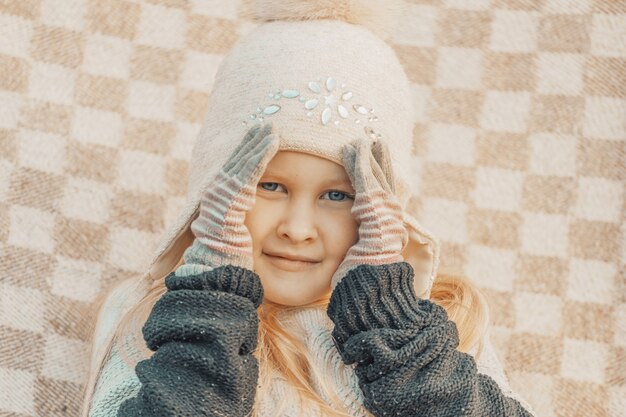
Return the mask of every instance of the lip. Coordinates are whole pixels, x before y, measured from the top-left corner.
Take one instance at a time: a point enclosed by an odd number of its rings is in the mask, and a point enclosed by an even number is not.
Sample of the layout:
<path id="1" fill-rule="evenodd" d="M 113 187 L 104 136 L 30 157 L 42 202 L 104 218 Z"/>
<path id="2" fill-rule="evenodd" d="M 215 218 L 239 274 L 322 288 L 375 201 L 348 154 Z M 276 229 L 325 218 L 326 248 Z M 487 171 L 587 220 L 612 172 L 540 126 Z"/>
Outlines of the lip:
<path id="1" fill-rule="evenodd" d="M 262 254 L 268 259 L 271 264 L 280 269 L 287 271 L 295 272 L 302 271 L 313 268 L 321 263 L 318 261 L 314 261 L 296 260 L 270 254 L 263 252 Z"/>
<path id="2" fill-rule="evenodd" d="M 273 252 L 263 251 L 266 255 L 274 257 L 282 258 L 293 261 L 298 261 L 314 263 L 320 262 L 316 259 L 304 256 L 290 255 L 292 254 L 287 253 Z"/>

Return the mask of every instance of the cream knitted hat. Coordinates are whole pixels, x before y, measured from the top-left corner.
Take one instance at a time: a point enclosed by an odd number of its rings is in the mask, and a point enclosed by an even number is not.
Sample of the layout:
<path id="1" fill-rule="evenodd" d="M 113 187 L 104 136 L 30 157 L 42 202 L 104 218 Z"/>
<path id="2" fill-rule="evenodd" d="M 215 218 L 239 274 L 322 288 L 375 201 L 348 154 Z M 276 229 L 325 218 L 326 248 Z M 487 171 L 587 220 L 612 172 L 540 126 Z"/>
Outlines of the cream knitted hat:
<path id="1" fill-rule="evenodd" d="M 393 50 L 383 39 L 388 36 L 402 3 L 385 0 L 356 1 L 302 0 L 274 1 L 262 0 L 250 6 L 259 25 L 240 40 L 226 56 L 216 74 L 203 126 L 193 148 L 187 202 L 182 212 L 169 230 L 154 256 L 149 273 L 154 278 L 162 277 L 173 269 L 185 249 L 194 239 L 189 226 L 197 215 L 200 196 L 205 184 L 212 179 L 253 124 L 271 122 L 281 141 L 280 149 L 303 152 L 326 158 L 341 164 L 342 147 L 359 136 L 386 141 L 390 151 L 396 178 L 395 190 L 404 210 L 404 219 L 410 238 L 403 254 L 416 268 L 417 295 L 428 296 L 438 265 L 439 243 L 431 234 L 424 230 L 406 208 L 412 191 L 412 149 L 413 111 L 408 79 Z"/>

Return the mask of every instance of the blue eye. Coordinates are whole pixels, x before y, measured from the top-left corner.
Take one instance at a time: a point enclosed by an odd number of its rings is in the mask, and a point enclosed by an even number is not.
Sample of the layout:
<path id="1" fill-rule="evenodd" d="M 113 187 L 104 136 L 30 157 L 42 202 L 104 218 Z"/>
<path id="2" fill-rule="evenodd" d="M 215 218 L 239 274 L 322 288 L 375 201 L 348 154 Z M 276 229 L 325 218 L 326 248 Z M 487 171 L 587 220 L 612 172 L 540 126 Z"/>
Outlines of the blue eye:
<path id="1" fill-rule="evenodd" d="M 277 183 L 267 182 L 263 182 L 265 183 L 259 183 L 259 187 L 263 188 L 264 190 L 271 191 L 275 191 L 277 188 L 279 184 Z"/>
<path id="2" fill-rule="evenodd" d="M 322 196 L 328 196 L 328 198 L 321 198 L 337 202 L 341 202 L 354 199 L 354 196 L 342 191 L 333 190 L 327 192 Z M 279 187 L 284 190 L 284 186 L 278 183 L 272 182 L 259 182 L 258 187 L 266 191 L 272 192 L 279 191 Z"/>
<path id="3" fill-rule="evenodd" d="M 329 200 L 334 201 L 345 201 L 350 199 L 354 198 L 346 193 L 339 191 L 330 191 L 326 194 L 329 196 Z"/>

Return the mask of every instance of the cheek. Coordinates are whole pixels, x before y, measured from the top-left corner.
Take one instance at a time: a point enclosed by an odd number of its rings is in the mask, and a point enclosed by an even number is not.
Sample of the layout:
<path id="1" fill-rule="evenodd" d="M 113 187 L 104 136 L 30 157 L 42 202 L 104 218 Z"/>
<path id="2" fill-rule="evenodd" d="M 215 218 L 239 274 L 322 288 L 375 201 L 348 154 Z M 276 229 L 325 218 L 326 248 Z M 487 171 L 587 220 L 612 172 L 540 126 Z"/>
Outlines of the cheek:
<path id="1" fill-rule="evenodd" d="M 326 237 L 325 241 L 328 246 L 329 252 L 335 254 L 337 259 L 340 261 L 344 259 L 346 252 L 358 241 L 358 225 L 349 211 L 338 216 L 336 212 L 325 218 L 323 224 L 324 233 Z"/>
<path id="2" fill-rule="evenodd" d="M 272 215 L 272 210 L 268 210 L 267 205 L 262 202 L 257 202 L 252 209 L 247 212 L 244 219 L 244 224 L 250 233 L 253 243 L 261 241 L 268 232 L 273 220 Z"/>

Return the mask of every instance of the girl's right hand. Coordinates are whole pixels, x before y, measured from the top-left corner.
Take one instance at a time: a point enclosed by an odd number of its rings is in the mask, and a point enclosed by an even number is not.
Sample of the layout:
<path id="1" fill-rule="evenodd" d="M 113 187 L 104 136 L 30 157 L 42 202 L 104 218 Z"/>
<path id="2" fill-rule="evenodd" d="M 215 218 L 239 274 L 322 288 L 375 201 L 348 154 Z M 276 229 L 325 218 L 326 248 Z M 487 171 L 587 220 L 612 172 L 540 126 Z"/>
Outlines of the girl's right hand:
<path id="1" fill-rule="evenodd" d="M 194 274 L 228 264 L 251 269 L 253 265 L 252 248 L 252 239 L 244 223 L 245 215 L 254 205 L 257 185 L 269 162 L 278 151 L 279 139 L 270 123 L 262 125 L 256 125 L 250 129 L 215 178 L 204 191 L 201 198 L 199 217 L 190 225 L 195 238 L 193 244 L 184 252 L 185 263 L 176 270 L 176 275 L 183 276 Z"/>

